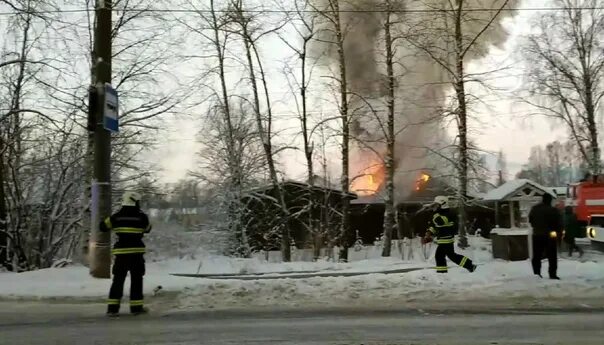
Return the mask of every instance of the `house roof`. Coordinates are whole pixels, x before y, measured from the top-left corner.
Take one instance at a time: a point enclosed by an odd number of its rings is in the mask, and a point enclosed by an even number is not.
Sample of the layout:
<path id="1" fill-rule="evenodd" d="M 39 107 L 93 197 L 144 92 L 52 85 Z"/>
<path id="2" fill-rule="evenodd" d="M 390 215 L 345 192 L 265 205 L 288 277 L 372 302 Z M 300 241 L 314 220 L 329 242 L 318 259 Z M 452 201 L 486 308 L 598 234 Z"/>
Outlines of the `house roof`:
<path id="1" fill-rule="evenodd" d="M 383 198 L 376 196 L 372 195 L 370 196 L 362 196 L 354 200 L 351 200 L 351 204 L 384 204 L 384 202 Z"/>
<path id="2" fill-rule="evenodd" d="M 312 190 L 316 192 L 337 194 L 341 195 L 345 194 L 352 199 L 357 199 L 357 194 L 351 192 L 343 193 L 341 189 L 330 188 L 320 185 L 313 185 Z M 289 180 L 285 180 L 279 184 L 284 188 L 310 189 L 310 185 L 306 183 L 297 181 Z M 257 187 L 248 190 L 249 193 L 264 193 L 269 192 L 273 190 L 273 185 L 271 184 L 261 186 Z"/>
<path id="3" fill-rule="evenodd" d="M 432 177 L 421 189 L 411 191 L 403 197 L 399 197 L 395 196 L 396 204 L 423 204 L 432 203 L 437 195 L 444 195 L 449 196 L 453 201 L 456 197 L 457 189 L 453 187 L 444 179 L 440 177 Z M 381 194 L 366 196 L 360 196 L 358 199 L 351 201 L 351 204 L 360 204 L 364 205 L 371 204 L 384 204 L 384 197 L 382 193 Z M 482 199 L 483 194 L 468 189 L 466 196 L 468 199 L 478 200 Z"/>
<path id="4" fill-rule="evenodd" d="M 509 181 L 504 184 L 490 191 L 484 195 L 483 200 L 488 201 L 502 201 L 507 200 L 515 196 L 517 192 L 522 191 L 527 188 L 532 189 L 536 189 L 542 193 L 549 193 L 555 198 L 558 196 L 554 193 L 552 188 L 545 187 L 539 184 L 527 179 L 518 179 L 516 180 Z"/>

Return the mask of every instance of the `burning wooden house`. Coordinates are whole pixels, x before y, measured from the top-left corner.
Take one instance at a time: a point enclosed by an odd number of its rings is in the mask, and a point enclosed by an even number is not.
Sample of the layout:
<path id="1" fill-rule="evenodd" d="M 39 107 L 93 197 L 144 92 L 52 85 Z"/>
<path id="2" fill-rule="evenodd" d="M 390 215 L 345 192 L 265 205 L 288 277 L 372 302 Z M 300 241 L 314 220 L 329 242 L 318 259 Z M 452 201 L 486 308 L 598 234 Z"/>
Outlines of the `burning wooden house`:
<path id="1" fill-rule="evenodd" d="M 342 244 L 332 241 L 340 236 L 342 200 L 346 196 L 350 201 L 351 231 L 345 239 L 350 247 L 359 238 L 366 244 L 371 244 L 382 235 L 383 229 L 385 206 L 383 199 L 385 182 L 385 171 L 382 165 L 372 165 L 361 177 L 353 180 L 351 184 L 351 193 L 344 193 L 340 190 L 319 184 L 311 188 L 308 184 L 294 181 L 282 182 L 281 187 L 285 194 L 285 200 L 290 216 L 288 225 L 293 245 L 299 248 L 312 248 L 319 249 L 326 246 Z M 427 172 L 419 172 L 404 198 L 399 196 L 396 206 L 397 212 L 397 228 L 393 233 L 394 239 L 424 235 L 430 217 L 429 213 L 417 213 L 423 206 L 432 202 L 437 195 L 448 195 L 455 204 L 455 190 L 445 178 L 432 176 Z M 281 227 L 286 226 L 284 222 L 287 217 L 280 217 L 281 211 L 275 197 L 275 191 L 272 184 L 255 189 L 243 198 L 247 210 L 244 216 L 249 243 L 253 250 L 278 250 L 280 246 L 279 236 Z M 482 223 L 493 213 L 483 207 L 471 207 L 468 213 L 470 220 Z M 309 209 L 309 197 L 314 206 Z"/>
<path id="2" fill-rule="evenodd" d="M 456 196 L 456 190 L 447 179 L 431 175 L 427 172 L 421 172 L 404 198 L 399 196 L 396 204 L 397 218 L 397 229 L 393 233 L 393 239 L 411 238 L 419 235 L 423 236 L 428 226 L 430 213 L 417 213 L 423 206 L 432 202 L 437 195 L 444 195 L 449 196 L 454 207 Z M 364 177 L 365 183 L 357 183 L 352 190 L 362 196 L 351 202 L 351 215 L 353 231 L 365 244 L 371 244 L 382 235 L 385 209 L 384 198 L 384 178 L 379 176 Z M 489 228 L 493 212 L 480 206 L 468 207 L 469 228 Z M 469 199 L 475 199 L 478 195 L 469 195 Z M 365 193 L 361 193 L 357 188 L 364 188 Z M 374 170 L 379 173 L 379 169 Z"/>

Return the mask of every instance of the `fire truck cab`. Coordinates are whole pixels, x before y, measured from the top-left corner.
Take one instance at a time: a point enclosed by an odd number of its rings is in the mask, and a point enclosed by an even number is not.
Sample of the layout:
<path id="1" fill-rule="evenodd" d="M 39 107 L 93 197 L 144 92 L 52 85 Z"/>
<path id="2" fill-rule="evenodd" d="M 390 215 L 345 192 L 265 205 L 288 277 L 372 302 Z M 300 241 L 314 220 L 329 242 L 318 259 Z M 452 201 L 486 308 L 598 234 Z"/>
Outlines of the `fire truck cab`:
<path id="1" fill-rule="evenodd" d="M 587 226 L 586 234 L 592 241 L 604 243 L 604 176 L 600 175 L 598 176 L 591 176 L 582 180 L 581 182 L 569 184 L 567 190 L 565 205 L 572 207 L 579 221 L 583 226 Z M 590 228 L 592 231 L 593 237 L 590 233 Z M 602 235 L 597 235 L 598 232 Z M 602 230 L 597 229 L 602 228 Z"/>

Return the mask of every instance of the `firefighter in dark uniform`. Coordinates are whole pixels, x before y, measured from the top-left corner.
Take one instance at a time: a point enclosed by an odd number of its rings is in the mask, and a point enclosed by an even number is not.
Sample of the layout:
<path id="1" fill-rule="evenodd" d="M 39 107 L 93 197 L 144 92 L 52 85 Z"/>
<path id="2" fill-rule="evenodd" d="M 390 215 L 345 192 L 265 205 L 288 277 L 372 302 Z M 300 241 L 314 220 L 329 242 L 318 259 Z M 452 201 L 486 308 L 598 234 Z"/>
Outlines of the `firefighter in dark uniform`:
<path id="1" fill-rule="evenodd" d="M 446 259 L 447 257 L 452 261 L 471 272 L 475 271 L 476 267 L 470 258 L 455 253 L 454 248 L 456 229 L 458 227 L 456 214 L 449 209 L 448 197 L 444 196 L 437 196 L 434 203 L 435 211 L 430 222 L 430 227 L 427 232 L 423 242 L 426 243 L 432 241 L 432 236 L 436 236 L 437 249 L 435 255 L 437 273 L 447 273 L 448 269 Z"/>
<path id="2" fill-rule="evenodd" d="M 135 314 L 147 313 L 147 309 L 143 305 L 143 277 L 145 273 L 145 263 L 144 258 L 145 246 L 142 240 L 145 233 L 150 233 L 151 225 L 147 216 L 140 208 L 141 195 L 135 192 L 125 192 L 123 197 L 121 210 L 105 219 L 100 225 L 101 232 L 112 231 L 117 235 L 117 240 L 111 253 L 116 257 L 112 268 L 113 280 L 109 293 L 107 316 L 117 316 L 119 312 L 125 279 L 129 271 L 131 280 L 130 303 L 130 313 Z"/>
<path id="3" fill-rule="evenodd" d="M 556 280 L 560 279 L 557 275 L 557 254 L 558 238 L 561 238 L 562 226 L 561 215 L 557 209 L 551 205 L 553 198 L 549 193 L 545 193 L 542 198 L 542 202 L 532 207 L 529 216 L 529 221 L 533 229 L 533 234 L 532 238 L 533 242 L 533 250 L 532 267 L 535 275 L 541 277 L 541 262 L 544 252 L 549 260 L 549 277 Z"/>

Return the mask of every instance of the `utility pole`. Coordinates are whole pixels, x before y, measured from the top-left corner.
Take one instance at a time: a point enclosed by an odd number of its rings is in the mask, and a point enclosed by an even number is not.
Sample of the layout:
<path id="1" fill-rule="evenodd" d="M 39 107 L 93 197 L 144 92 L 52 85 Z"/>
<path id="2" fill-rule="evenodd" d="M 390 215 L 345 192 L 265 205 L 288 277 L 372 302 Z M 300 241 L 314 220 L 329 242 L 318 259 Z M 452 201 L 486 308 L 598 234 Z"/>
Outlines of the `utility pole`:
<path id="1" fill-rule="evenodd" d="M 91 209 L 91 230 L 92 238 L 89 251 L 90 274 L 96 278 L 111 278 L 111 237 L 109 232 L 103 234 L 99 230 L 100 221 L 111 215 L 111 132 L 104 128 L 105 83 L 111 83 L 112 31 L 112 0 L 96 0 L 95 16 L 96 20 L 94 31 L 93 71 L 92 84 L 89 101 L 94 122 L 94 154 Z"/>

